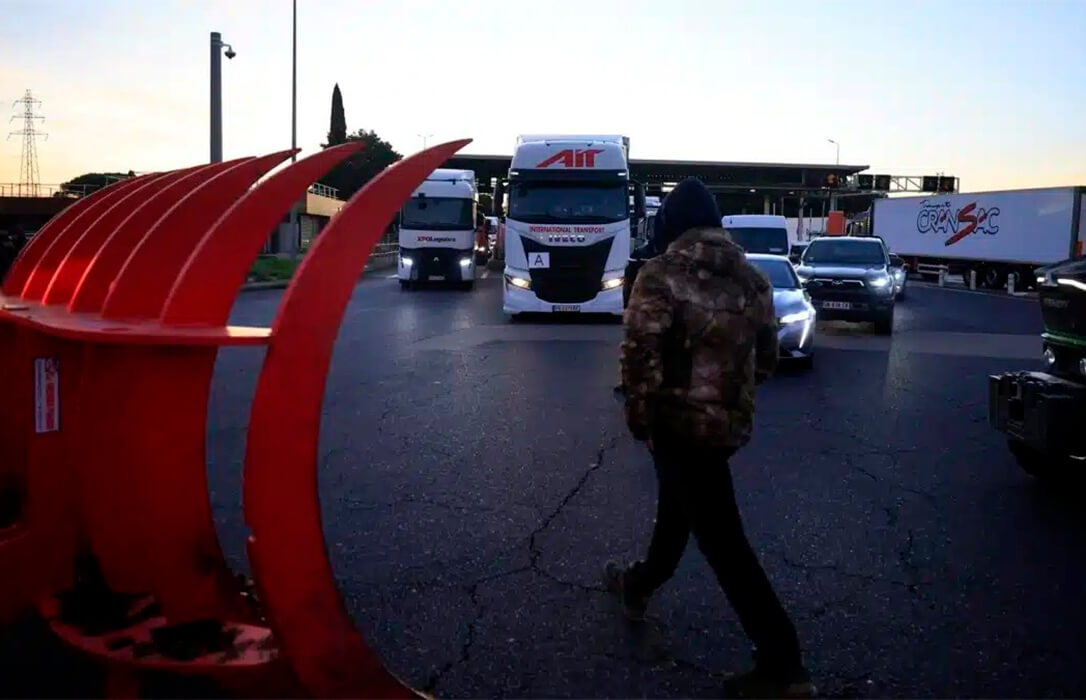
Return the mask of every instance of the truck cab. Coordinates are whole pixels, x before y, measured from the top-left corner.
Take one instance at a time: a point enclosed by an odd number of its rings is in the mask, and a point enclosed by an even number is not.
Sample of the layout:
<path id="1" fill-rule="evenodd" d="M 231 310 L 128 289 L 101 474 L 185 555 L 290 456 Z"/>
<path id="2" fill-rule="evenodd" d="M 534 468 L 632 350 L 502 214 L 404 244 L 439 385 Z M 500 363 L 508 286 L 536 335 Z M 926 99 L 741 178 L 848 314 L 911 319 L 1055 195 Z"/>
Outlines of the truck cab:
<path id="1" fill-rule="evenodd" d="M 474 171 L 468 170 L 437 169 L 412 194 L 399 213 L 399 246 L 398 277 L 402 288 L 409 289 L 415 284 L 434 281 L 456 284 L 468 291 L 474 286 L 476 262 L 476 192 Z"/>
<path id="2" fill-rule="evenodd" d="M 644 191 L 631 182 L 628 164 L 628 138 L 619 136 L 523 136 L 518 139 L 508 177 L 508 209 L 504 224 L 504 262 L 503 311 L 513 317 L 523 313 L 598 313 L 621 317 L 623 310 L 622 287 L 632 237 L 643 214 Z"/>

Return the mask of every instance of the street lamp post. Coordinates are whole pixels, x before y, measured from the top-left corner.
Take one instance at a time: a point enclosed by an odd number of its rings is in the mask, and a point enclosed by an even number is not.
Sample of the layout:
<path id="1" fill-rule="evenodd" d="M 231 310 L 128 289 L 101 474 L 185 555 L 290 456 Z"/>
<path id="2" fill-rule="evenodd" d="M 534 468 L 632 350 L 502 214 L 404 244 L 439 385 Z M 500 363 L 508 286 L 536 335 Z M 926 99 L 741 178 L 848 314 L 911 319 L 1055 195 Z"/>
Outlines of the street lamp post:
<path id="1" fill-rule="evenodd" d="M 433 134 L 417 134 L 422 140 L 423 150 L 425 150 L 427 146 L 427 140 L 435 135 Z"/>
<path id="2" fill-rule="evenodd" d="M 222 87 L 221 64 L 222 48 L 226 48 L 225 54 L 228 59 L 232 59 L 236 54 L 231 45 L 223 43 L 220 32 L 211 32 L 210 37 L 210 163 L 222 162 Z"/>
<path id="3" fill-rule="evenodd" d="M 297 0 L 293 0 L 292 31 L 292 127 L 291 145 L 292 149 L 296 149 L 297 117 Z M 292 154 L 292 162 L 296 162 L 296 154 Z"/>
<path id="4" fill-rule="evenodd" d="M 836 157 L 835 164 L 838 165 L 840 164 L 840 144 L 836 141 L 832 139 L 827 139 L 829 143 L 836 145 Z"/>

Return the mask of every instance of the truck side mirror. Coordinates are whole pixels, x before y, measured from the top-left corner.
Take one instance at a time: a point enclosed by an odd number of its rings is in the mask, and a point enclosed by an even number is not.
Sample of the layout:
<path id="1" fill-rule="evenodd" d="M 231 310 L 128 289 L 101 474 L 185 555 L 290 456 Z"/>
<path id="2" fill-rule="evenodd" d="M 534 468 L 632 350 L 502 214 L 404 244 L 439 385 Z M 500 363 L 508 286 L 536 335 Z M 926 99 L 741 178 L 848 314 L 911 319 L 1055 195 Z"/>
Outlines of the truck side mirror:
<path id="1" fill-rule="evenodd" d="M 643 184 L 638 182 L 632 182 L 634 190 L 634 217 L 638 222 L 645 218 L 646 209 L 645 192 L 645 188 Z"/>
<path id="2" fill-rule="evenodd" d="M 505 181 L 498 178 L 492 197 L 492 215 L 501 218 L 503 215 L 503 208 L 505 193 Z"/>

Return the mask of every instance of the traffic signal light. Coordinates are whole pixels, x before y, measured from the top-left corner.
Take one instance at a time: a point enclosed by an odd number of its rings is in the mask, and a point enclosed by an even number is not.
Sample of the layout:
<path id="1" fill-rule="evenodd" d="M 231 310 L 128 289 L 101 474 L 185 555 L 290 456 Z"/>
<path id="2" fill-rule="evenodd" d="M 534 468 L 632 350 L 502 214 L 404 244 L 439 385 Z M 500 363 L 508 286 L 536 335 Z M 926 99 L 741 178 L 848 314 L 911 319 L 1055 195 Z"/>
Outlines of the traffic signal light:
<path id="1" fill-rule="evenodd" d="M 922 191 L 927 192 L 937 192 L 939 189 L 939 178 L 936 176 L 924 176 L 922 179 Z"/>
<path id="2" fill-rule="evenodd" d="M 874 178 L 874 189 L 877 191 L 889 191 L 891 188 L 891 175 L 876 175 Z"/>
<path id="3" fill-rule="evenodd" d="M 955 178 L 951 176 L 940 176 L 938 179 L 938 191 L 941 193 L 953 193 L 955 190 Z"/>
<path id="4" fill-rule="evenodd" d="M 874 180 L 874 176 L 867 174 L 857 175 L 857 186 L 859 190 L 869 191 L 873 188 Z"/>

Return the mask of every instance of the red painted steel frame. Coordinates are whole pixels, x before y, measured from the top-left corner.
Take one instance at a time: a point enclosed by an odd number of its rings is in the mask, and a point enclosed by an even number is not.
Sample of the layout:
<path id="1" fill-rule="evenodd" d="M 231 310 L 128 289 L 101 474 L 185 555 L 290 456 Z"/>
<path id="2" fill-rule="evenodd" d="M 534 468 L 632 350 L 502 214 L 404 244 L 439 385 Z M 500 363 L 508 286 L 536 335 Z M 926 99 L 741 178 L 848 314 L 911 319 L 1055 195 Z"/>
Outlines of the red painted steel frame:
<path id="1" fill-rule="evenodd" d="M 317 239 L 290 284 L 272 330 L 224 326 L 245 274 L 272 229 L 313 180 L 361 148 L 357 143 L 332 148 L 300 161 L 253 187 L 255 181 L 293 151 L 132 178 L 76 202 L 44 227 L 15 263 L 0 295 L 0 366 L 13 368 L 14 381 L 0 402 L 0 488 L 12 483 L 28 497 L 16 525 L 0 532 L 0 570 L 21 572 L 19 576 L 0 576 L 0 619 L 45 595 L 41 609 L 61 638 L 113 664 L 150 668 L 183 668 L 247 674 L 276 660 L 266 644 L 273 634 L 296 680 L 315 696 L 406 697 L 412 693 L 385 669 L 352 625 L 336 588 L 324 546 L 316 486 L 316 449 L 327 370 L 343 313 L 371 250 L 397 210 L 423 178 L 469 141 L 458 141 L 430 148 L 387 169 L 356 194 Z M 253 572 L 271 631 L 263 632 L 261 618 L 224 563 L 209 511 L 204 454 L 206 411 L 217 345 L 269 344 L 251 414 L 244 491 Z M 132 638 L 148 639 L 159 626 L 217 619 L 239 634 L 236 660 L 209 654 L 184 662 L 112 646 L 119 634 L 91 636 L 58 617 L 50 595 L 70 585 L 76 548 L 93 552 L 112 591 L 139 594 L 160 605 L 161 614 L 125 628 Z M 33 360 L 41 356 L 60 359 L 61 430 L 35 433 Z"/>
<path id="2" fill-rule="evenodd" d="M 271 622 L 288 660 L 303 685 L 317 697 L 402 696 L 407 691 L 387 672 L 359 635 L 344 607 L 325 552 L 317 487 L 317 451 L 323 393 L 334 344 L 350 295 L 372 249 L 398 209 L 428 174 L 470 141 L 465 140 L 435 146 L 391 166 L 360 190 L 319 235 L 286 291 L 273 324 L 274 343 L 265 357 L 251 411 L 245 469 L 244 503 L 246 520 L 252 532 L 249 544 L 250 558 Z"/>

